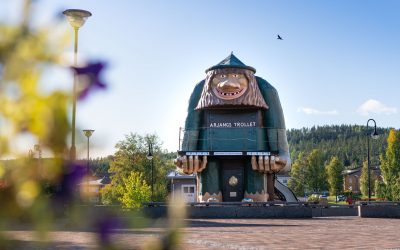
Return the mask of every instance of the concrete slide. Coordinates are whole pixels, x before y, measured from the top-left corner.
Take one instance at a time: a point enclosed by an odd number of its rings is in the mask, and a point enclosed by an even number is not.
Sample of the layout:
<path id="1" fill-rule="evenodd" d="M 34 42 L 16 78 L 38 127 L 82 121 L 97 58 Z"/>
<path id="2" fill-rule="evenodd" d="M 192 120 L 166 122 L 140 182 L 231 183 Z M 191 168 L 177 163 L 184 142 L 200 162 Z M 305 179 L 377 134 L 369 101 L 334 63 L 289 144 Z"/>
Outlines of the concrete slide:
<path id="1" fill-rule="evenodd" d="M 288 187 L 284 185 L 276 179 L 275 180 L 275 190 L 279 192 L 281 197 L 283 198 L 288 202 L 298 202 L 298 201 L 294 193 Z"/>

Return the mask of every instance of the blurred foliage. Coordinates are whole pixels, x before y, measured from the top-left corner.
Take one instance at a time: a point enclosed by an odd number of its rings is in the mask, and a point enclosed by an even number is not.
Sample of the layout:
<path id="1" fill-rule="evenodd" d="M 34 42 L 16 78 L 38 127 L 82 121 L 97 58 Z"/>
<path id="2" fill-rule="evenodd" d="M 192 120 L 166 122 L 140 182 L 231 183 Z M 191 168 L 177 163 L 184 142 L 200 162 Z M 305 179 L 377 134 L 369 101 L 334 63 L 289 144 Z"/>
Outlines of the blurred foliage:
<path id="1" fill-rule="evenodd" d="M 29 244 L 38 249 L 50 249 L 51 243 L 46 232 L 53 230 L 88 230 L 97 232 L 99 249 L 121 249 L 110 237 L 116 228 L 143 226 L 143 214 L 134 214 L 135 221 L 125 218 L 122 210 L 111 207 L 95 207 L 81 202 L 87 200 L 88 190 L 81 184 L 89 175 L 85 162 L 68 160 L 67 142 L 71 129 L 68 117 L 72 101 L 71 94 L 58 90 L 44 91 L 43 86 L 56 83 L 44 83 L 46 71 L 50 68 L 62 68 L 60 56 L 72 42 L 68 37 L 72 32 L 71 28 L 68 33 L 55 19 L 48 27 L 34 27 L 30 19 L 32 4 L 30 0 L 22 0 L 23 5 L 20 23 L 12 24 L 0 23 L 0 90 L 0 249 L 18 249 L 20 245 L 3 232 L 13 228 L 23 226 L 35 231 L 35 239 Z M 138 207 L 142 202 L 150 200 L 150 177 L 151 161 L 146 159 L 148 141 L 153 145 L 154 154 L 155 194 L 157 200 L 165 200 L 167 196 L 167 187 L 166 174 L 173 166 L 170 153 L 162 151 L 160 140 L 154 135 L 129 135 L 125 141 L 118 142 L 116 155 L 105 158 L 96 159 L 92 171 L 99 175 L 113 173 L 113 186 L 109 185 L 104 190 L 105 200 L 119 201 L 126 207 Z M 105 84 L 101 81 L 100 72 L 106 63 L 96 63 L 74 70 L 81 72 L 82 77 L 91 81 L 85 83 L 85 96 L 95 88 L 104 88 Z M 171 249 L 176 247 L 178 236 L 177 221 L 183 225 L 184 212 L 180 211 L 179 217 L 172 220 L 169 230 L 159 239 L 152 239 L 160 249 Z M 35 142 L 30 151 L 21 153 L 16 147 L 16 141 L 23 141 Z M 41 158 L 42 152 L 52 157 L 50 159 Z M 74 74 L 70 68 L 71 72 L 71 84 Z"/>
<path id="2" fill-rule="evenodd" d="M 168 182 L 166 177 L 168 172 L 176 168 L 173 163 L 173 155 L 165 151 L 161 150 L 161 143 L 159 138 L 155 135 L 147 135 L 143 136 L 131 133 L 131 134 L 125 136 L 125 139 L 116 144 L 117 151 L 114 156 L 110 164 L 109 172 L 111 176 L 111 183 L 102 189 L 102 200 L 104 204 L 119 204 L 121 195 L 118 191 L 119 188 L 124 185 L 123 179 L 129 176 L 133 172 L 140 173 L 144 181 L 150 185 L 152 182 L 152 163 L 153 165 L 153 175 L 154 201 L 165 201 L 168 194 L 168 190 L 167 188 Z M 153 160 L 146 159 L 149 150 L 149 142 L 152 146 Z"/>
<path id="3" fill-rule="evenodd" d="M 0 39 L 0 120 L 2 127 L 2 140 L 1 155 L 5 155 L 9 153 L 10 146 L 9 144 L 18 134 L 29 134 L 37 138 L 41 145 L 52 152 L 56 155 L 62 154 L 65 147 L 65 139 L 70 129 L 67 116 L 67 109 L 68 95 L 60 91 L 56 91 L 48 94 L 41 93 L 39 86 L 42 74 L 46 66 L 57 64 L 60 60 L 59 56 L 65 48 L 65 37 L 54 38 L 54 31 L 52 27 L 44 28 L 31 28 L 24 23 L 23 24 L 14 26 L 10 25 L 0 24 L 0 32 L 2 35 Z"/>
<path id="4" fill-rule="evenodd" d="M 50 202 L 46 194 L 46 183 L 57 183 L 63 174 L 64 166 L 62 159 L 66 145 L 66 138 L 70 130 L 67 113 L 68 104 L 70 97 L 59 90 L 44 94 L 40 86 L 43 74 L 47 66 L 56 65 L 60 62 L 60 56 L 65 49 L 67 40 L 63 32 L 57 36 L 57 25 L 50 27 L 31 27 L 29 18 L 31 1 L 24 1 L 24 7 L 21 22 L 13 25 L 0 23 L 0 86 L 0 159 L 12 157 L 18 159 L 11 162 L 0 162 L 0 210 L 0 230 L 13 223 L 23 221 L 33 223 L 38 231 L 42 232 L 49 227 L 53 216 Z M 28 152 L 22 155 L 14 149 L 14 142 L 21 137 L 27 137 L 34 138 L 41 148 L 54 156 L 54 160 L 48 164 L 42 164 L 42 162 L 27 156 Z"/>

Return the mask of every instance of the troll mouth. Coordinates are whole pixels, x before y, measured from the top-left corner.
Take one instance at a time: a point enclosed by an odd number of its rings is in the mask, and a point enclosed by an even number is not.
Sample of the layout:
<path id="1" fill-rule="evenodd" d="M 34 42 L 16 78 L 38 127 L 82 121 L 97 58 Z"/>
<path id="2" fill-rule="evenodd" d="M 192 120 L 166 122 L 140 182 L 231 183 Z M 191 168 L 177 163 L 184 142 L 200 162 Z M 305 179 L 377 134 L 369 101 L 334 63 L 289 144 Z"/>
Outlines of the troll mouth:
<path id="1" fill-rule="evenodd" d="M 215 87 L 214 92 L 219 98 L 226 99 L 234 99 L 239 97 L 244 93 L 245 89 L 246 88 L 243 88 L 239 90 L 235 91 L 223 91 Z"/>

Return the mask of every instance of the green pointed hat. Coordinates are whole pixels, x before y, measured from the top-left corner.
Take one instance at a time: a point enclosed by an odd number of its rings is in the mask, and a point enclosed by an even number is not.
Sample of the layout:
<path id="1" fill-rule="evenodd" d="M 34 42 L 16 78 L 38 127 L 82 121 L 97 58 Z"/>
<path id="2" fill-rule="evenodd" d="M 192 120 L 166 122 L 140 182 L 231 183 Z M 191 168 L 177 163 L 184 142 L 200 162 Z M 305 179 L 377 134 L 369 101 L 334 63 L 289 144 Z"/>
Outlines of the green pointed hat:
<path id="1" fill-rule="evenodd" d="M 247 69 L 253 71 L 255 74 L 256 70 L 256 69 L 250 66 L 248 66 L 241 62 L 237 57 L 233 55 L 233 51 L 231 54 L 219 63 L 218 64 L 211 67 L 206 70 L 206 73 L 211 70 L 225 68 L 236 68 Z"/>

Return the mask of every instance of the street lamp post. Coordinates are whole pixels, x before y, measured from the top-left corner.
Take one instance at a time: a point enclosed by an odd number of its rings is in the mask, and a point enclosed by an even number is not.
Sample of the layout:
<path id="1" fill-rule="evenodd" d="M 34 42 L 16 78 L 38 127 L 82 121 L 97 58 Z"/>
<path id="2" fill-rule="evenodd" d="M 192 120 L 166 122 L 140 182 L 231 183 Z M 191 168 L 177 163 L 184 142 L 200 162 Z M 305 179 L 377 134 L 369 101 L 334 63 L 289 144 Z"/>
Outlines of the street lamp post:
<path id="1" fill-rule="evenodd" d="M 368 201 L 372 200 L 371 199 L 371 186 L 370 161 L 370 145 L 369 140 L 370 142 L 370 136 L 374 139 L 376 139 L 378 138 L 378 134 L 376 128 L 376 123 L 374 119 L 369 119 L 367 122 L 367 132 L 369 128 L 369 122 L 372 121 L 374 122 L 374 129 L 373 133 L 370 134 L 372 135 L 368 135 L 367 133 L 367 158 L 368 176 Z"/>
<path id="2" fill-rule="evenodd" d="M 87 138 L 87 178 L 86 176 L 87 180 L 86 184 L 87 186 L 87 195 L 89 195 L 90 189 L 89 180 L 90 166 L 89 143 L 89 139 L 93 133 L 95 131 L 90 129 L 86 129 L 82 131 L 84 132 L 84 134 Z"/>
<path id="3" fill-rule="evenodd" d="M 148 141 L 148 152 L 147 156 L 146 156 L 148 160 L 151 160 L 151 201 L 153 201 L 154 190 L 153 185 L 154 187 L 153 172 L 154 167 L 153 164 L 153 154 L 152 145 L 150 141 Z"/>
<path id="4" fill-rule="evenodd" d="M 87 170 L 89 174 L 89 139 L 95 130 L 88 129 L 84 129 L 86 130 L 83 130 L 84 134 L 87 138 Z"/>
<path id="5" fill-rule="evenodd" d="M 66 9 L 63 13 L 67 18 L 70 24 L 74 29 L 74 33 L 75 37 L 74 42 L 74 65 L 76 68 L 77 64 L 78 44 L 78 32 L 79 28 L 83 26 L 87 19 L 89 17 L 92 15 L 89 11 L 77 9 Z M 77 78 L 74 74 L 73 91 L 73 98 L 72 121 L 72 134 L 70 154 L 70 159 L 75 161 L 76 157 L 75 136 L 76 113 L 76 109 L 77 93 L 76 94 L 77 86 Z"/>

